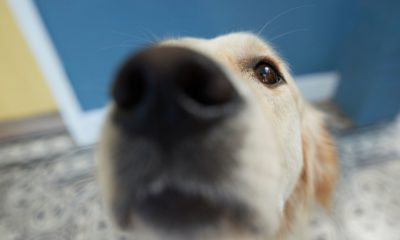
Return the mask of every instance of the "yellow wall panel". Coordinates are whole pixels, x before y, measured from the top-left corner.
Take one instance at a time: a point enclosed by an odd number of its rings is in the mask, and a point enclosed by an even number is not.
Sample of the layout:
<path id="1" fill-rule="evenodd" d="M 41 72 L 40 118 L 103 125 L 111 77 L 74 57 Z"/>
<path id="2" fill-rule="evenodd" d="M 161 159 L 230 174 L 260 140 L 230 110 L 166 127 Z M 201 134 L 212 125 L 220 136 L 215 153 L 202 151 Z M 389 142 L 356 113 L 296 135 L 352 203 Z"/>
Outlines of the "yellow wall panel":
<path id="1" fill-rule="evenodd" d="M 24 39 L 5 1 L 0 0 L 0 121 L 5 121 L 38 115 L 56 111 L 57 109 L 55 102 L 33 56 Z"/>

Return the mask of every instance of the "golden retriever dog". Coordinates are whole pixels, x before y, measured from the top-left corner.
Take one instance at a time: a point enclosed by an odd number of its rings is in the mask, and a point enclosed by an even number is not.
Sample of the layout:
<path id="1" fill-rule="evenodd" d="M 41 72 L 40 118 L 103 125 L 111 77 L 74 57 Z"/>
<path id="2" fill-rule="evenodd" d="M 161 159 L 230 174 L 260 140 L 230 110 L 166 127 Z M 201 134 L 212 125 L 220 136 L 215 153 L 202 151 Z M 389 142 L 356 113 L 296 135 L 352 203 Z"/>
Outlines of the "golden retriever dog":
<path id="1" fill-rule="evenodd" d="M 181 38 L 162 41 L 133 55 L 122 65 L 113 84 L 112 93 L 113 100 L 104 125 L 98 149 L 98 174 L 106 204 L 117 226 L 132 235 L 132 239 L 155 240 L 251 240 L 302 239 L 306 236 L 308 209 L 316 202 L 328 208 L 337 177 L 336 153 L 332 139 L 325 126 L 322 115 L 304 100 L 294 82 L 285 63 L 270 45 L 251 33 L 232 33 L 211 39 Z"/>

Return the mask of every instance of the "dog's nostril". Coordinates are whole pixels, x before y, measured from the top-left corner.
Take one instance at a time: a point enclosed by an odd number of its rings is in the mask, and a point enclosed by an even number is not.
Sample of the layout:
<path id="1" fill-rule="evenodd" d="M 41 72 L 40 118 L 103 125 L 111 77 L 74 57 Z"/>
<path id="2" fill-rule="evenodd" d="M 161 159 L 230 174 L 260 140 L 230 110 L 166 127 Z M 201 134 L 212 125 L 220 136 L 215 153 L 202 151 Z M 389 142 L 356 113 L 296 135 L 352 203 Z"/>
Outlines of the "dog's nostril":
<path id="1" fill-rule="evenodd" d="M 234 96 L 235 91 L 232 85 L 222 72 L 214 66 L 202 66 L 195 63 L 186 63 L 182 70 L 178 75 L 177 84 L 181 92 L 192 100 L 201 105 L 206 106 L 213 106 L 222 105 L 227 103 L 231 101 Z"/>
<path id="2" fill-rule="evenodd" d="M 125 109 L 130 109 L 136 106 L 140 102 L 143 97 L 146 90 L 146 86 L 143 74 L 144 73 L 137 68 L 131 69 L 127 68 L 118 74 L 116 81 L 114 83 L 112 90 L 112 96 L 115 102 L 120 108 Z"/>

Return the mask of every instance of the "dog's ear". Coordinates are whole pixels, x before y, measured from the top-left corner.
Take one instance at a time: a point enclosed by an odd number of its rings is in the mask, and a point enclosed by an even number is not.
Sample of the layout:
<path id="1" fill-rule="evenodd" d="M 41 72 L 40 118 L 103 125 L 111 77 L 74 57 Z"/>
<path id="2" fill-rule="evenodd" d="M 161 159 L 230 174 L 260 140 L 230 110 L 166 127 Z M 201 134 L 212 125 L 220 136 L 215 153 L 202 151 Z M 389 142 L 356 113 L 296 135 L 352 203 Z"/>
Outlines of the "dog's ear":
<path id="1" fill-rule="evenodd" d="M 317 200 L 321 205 L 327 208 L 330 207 L 338 176 L 338 164 L 335 144 L 333 139 L 325 125 L 322 114 L 312 107 L 308 105 L 304 108 L 302 123 L 302 139 L 304 163 L 304 167 L 302 177 L 307 186 L 307 191 L 313 199 Z"/>

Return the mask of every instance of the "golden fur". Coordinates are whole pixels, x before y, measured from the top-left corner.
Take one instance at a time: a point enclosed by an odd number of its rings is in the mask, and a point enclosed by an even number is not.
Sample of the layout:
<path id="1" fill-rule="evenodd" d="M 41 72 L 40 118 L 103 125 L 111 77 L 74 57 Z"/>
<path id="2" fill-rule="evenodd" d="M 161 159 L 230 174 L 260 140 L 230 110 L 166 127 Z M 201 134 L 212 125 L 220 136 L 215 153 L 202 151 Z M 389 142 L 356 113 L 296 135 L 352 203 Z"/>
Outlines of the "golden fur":
<path id="1" fill-rule="evenodd" d="M 247 129 L 243 146 L 237 154 L 241 165 L 233 175 L 233 181 L 221 186 L 229 191 L 233 188 L 234 196 L 251 206 L 257 214 L 253 220 L 257 228 L 255 232 L 244 231 L 227 221 L 220 224 L 218 232 L 214 229 L 191 233 L 190 239 L 212 239 L 216 240 L 229 239 L 262 239 L 266 240 L 291 239 L 301 239 L 305 232 L 309 206 L 317 202 L 328 208 L 333 194 L 338 173 L 334 143 L 325 126 L 322 115 L 305 101 L 298 90 L 285 63 L 269 45 L 253 34 L 247 33 L 234 33 L 211 39 L 180 38 L 163 41 L 158 46 L 177 46 L 189 48 L 209 57 L 224 70 L 248 106 L 240 116 L 229 123 L 233 128 L 237 125 L 246 125 Z M 99 177 L 102 184 L 106 202 L 110 203 L 117 198 L 112 170 L 112 154 L 109 147 L 119 139 L 113 126 L 108 119 L 105 125 L 98 152 Z M 264 57 L 273 61 L 286 80 L 286 85 L 270 89 L 254 79 L 249 67 L 255 59 Z M 157 229 L 150 228 L 138 218 L 133 216 L 136 226 L 132 229 L 132 233 L 154 240 L 169 239 L 189 239 L 187 235 L 156 233 Z"/>

